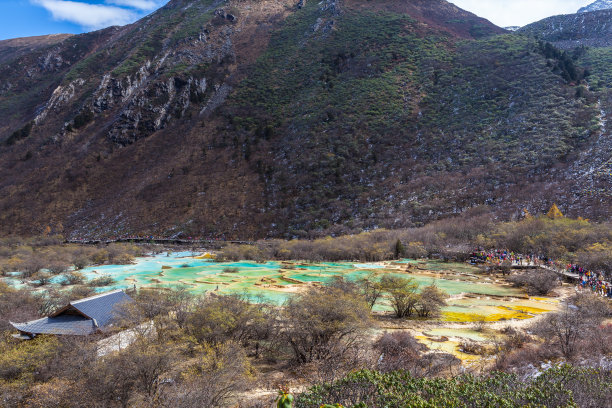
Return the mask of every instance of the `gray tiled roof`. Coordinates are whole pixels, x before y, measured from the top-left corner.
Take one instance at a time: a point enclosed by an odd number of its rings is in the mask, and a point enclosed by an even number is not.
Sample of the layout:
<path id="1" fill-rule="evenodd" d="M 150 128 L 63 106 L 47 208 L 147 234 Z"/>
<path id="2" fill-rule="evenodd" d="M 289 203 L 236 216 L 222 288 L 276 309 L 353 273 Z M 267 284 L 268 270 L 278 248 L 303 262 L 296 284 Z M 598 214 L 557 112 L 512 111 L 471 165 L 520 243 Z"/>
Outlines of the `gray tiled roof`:
<path id="1" fill-rule="evenodd" d="M 69 304 L 85 315 L 96 320 L 97 326 L 102 327 L 111 323 L 117 309 L 121 307 L 121 305 L 133 300 L 121 290 L 118 290 L 71 302 Z"/>
<path id="2" fill-rule="evenodd" d="M 24 333 L 43 334 L 74 335 L 85 335 L 93 333 L 100 328 L 111 324 L 117 310 L 121 305 L 127 302 L 133 302 L 131 298 L 121 290 L 117 290 L 71 302 L 68 306 L 62 309 L 52 316 L 24 323 L 11 323 L 16 329 Z M 75 309 L 84 315 L 82 316 L 72 314 Z M 74 310 L 70 315 L 65 313 L 70 310 Z"/>
<path id="3" fill-rule="evenodd" d="M 73 335 L 86 335 L 95 332 L 97 328 L 94 325 L 92 320 L 80 316 L 68 315 L 62 315 L 55 317 L 48 317 L 24 323 L 10 323 L 19 331 L 27 333 L 42 334 Z"/>

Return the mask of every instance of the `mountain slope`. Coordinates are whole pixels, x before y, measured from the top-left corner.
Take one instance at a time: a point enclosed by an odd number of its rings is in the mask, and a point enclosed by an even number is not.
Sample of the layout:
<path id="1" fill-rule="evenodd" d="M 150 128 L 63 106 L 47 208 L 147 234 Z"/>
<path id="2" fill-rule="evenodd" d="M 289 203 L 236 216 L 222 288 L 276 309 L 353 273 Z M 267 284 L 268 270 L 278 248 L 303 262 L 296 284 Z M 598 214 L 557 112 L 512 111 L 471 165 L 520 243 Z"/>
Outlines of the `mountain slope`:
<path id="1" fill-rule="evenodd" d="M 587 82 L 590 92 L 597 97 L 597 104 L 601 129 L 598 137 L 591 147 L 580 153 L 571 167 L 573 175 L 580 183 L 575 187 L 596 197 L 605 197 L 610 195 L 610 187 L 612 183 L 612 129 L 609 123 L 612 113 L 612 28 L 612 10 L 601 10 L 572 15 L 557 16 L 546 19 L 523 28 L 520 32 L 530 35 L 542 40 L 551 42 L 556 46 L 567 50 L 566 56 L 570 56 L 579 65 L 586 68 L 587 76 Z"/>
<path id="2" fill-rule="evenodd" d="M 38 49 L 59 43 L 72 35 L 68 34 L 57 34 L 55 35 L 51 35 L 31 37 L 19 38 L 4 40 L 0 40 L 0 64 L 6 62 L 16 59 L 24 54 L 36 51 Z"/>
<path id="3" fill-rule="evenodd" d="M 313 2 L 176 0 L 134 25 L 68 38 L 61 43 L 29 53 L 0 68 L 0 139 L 4 144 L 0 149 L 0 225 L 4 233 L 32 233 L 49 227 L 73 237 L 148 234 L 242 238 L 347 232 L 364 228 L 409 226 L 466 210 L 473 206 L 488 205 L 507 218 L 526 206 L 535 211 L 558 201 L 566 212 L 609 217 L 610 196 L 595 196 L 581 186 L 580 172 L 572 167 L 602 135 L 597 95 L 579 87 L 582 71 L 577 67 L 569 76 L 566 60 L 537 41 L 505 31 L 442 0 L 378 1 L 353 0 Z"/>
<path id="4" fill-rule="evenodd" d="M 579 46 L 602 47 L 612 45 L 612 10 L 603 10 L 576 14 L 553 16 L 528 25 L 518 30 L 518 33 L 530 35 L 534 35 L 543 40 L 548 41 L 563 49 L 571 49 Z"/>

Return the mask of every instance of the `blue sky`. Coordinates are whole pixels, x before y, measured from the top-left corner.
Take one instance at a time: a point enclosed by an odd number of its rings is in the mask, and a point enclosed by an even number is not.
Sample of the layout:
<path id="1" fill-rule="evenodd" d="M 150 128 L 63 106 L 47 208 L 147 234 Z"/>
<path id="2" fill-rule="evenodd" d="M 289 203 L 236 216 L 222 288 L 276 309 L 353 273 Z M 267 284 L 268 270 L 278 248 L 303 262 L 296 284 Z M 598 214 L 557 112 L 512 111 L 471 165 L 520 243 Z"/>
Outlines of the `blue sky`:
<path id="1" fill-rule="evenodd" d="M 102 28 L 112 25 L 122 25 L 130 23 L 150 13 L 165 4 L 168 0 L 0 0 L 0 39 L 59 33 L 79 33 Z M 574 13 L 581 7 L 591 3 L 595 0 L 449 0 L 463 8 L 488 19 L 500 26 L 524 25 L 548 16 L 559 14 Z"/>
<path id="2" fill-rule="evenodd" d="M 95 30 L 113 25 L 124 25 L 132 22 L 150 13 L 165 4 L 168 0 L 28 0 L 0 0 L 0 40 L 19 37 L 61 33 L 78 33 Z"/>
<path id="3" fill-rule="evenodd" d="M 522 26 L 542 19 L 550 16 L 562 14 L 571 14 L 575 13 L 582 7 L 592 3 L 596 0 L 448 0 L 460 7 L 488 19 L 495 24 L 502 27 L 513 26 Z"/>

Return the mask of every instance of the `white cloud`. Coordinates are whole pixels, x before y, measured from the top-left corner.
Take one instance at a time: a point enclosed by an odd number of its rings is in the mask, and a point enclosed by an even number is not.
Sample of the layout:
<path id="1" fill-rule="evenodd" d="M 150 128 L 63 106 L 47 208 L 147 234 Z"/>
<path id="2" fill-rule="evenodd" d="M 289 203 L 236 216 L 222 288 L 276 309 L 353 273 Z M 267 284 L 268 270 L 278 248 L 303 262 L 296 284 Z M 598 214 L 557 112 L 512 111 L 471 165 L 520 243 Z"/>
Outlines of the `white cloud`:
<path id="1" fill-rule="evenodd" d="M 480 16 L 488 19 L 495 24 L 502 27 L 511 26 L 522 26 L 542 19 L 554 15 L 576 13 L 579 8 L 594 2 L 594 0 L 450 0 L 451 2 L 464 9 L 472 12 Z"/>
<path id="2" fill-rule="evenodd" d="M 30 0 L 35 4 L 42 6 L 50 12 L 55 20 L 67 21 L 78 24 L 87 29 L 98 29 L 114 25 L 123 25 L 128 24 L 136 20 L 139 16 L 136 12 L 123 8 L 114 6 L 95 4 L 90 4 L 76 1 L 58 0 Z"/>
<path id="3" fill-rule="evenodd" d="M 156 9 L 164 3 L 164 1 L 158 0 L 106 0 L 105 3 L 112 4 L 120 6 L 124 6 L 145 11 L 148 11 Z"/>

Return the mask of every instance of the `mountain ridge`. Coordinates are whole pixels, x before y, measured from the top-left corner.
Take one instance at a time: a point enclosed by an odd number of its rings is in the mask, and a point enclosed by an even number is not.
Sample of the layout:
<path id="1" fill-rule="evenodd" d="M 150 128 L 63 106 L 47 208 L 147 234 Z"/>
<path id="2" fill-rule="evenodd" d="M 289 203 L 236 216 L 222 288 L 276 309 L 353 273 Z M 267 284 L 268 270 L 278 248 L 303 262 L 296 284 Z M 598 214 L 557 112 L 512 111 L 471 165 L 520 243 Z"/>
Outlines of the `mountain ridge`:
<path id="1" fill-rule="evenodd" d="M 591 4 L 581 8 L 578 11 L 578 13 L 583 13 L 587 12 L 603 10 L 612 9 L 612 0 L 597 0 Z"/>
<path id="2" fill-rule="evenodd" d="M 580 46 L 597 47 L 606 47 L 612 45 L 612 10 L 599 10 L 575 14 L 554 16 L 542 20 L 525 26 L 518 30 L 518 33 L 537 36 L 540 39 L 551 42 L 556 46 L 563 49 L 572 49 Z"/>

